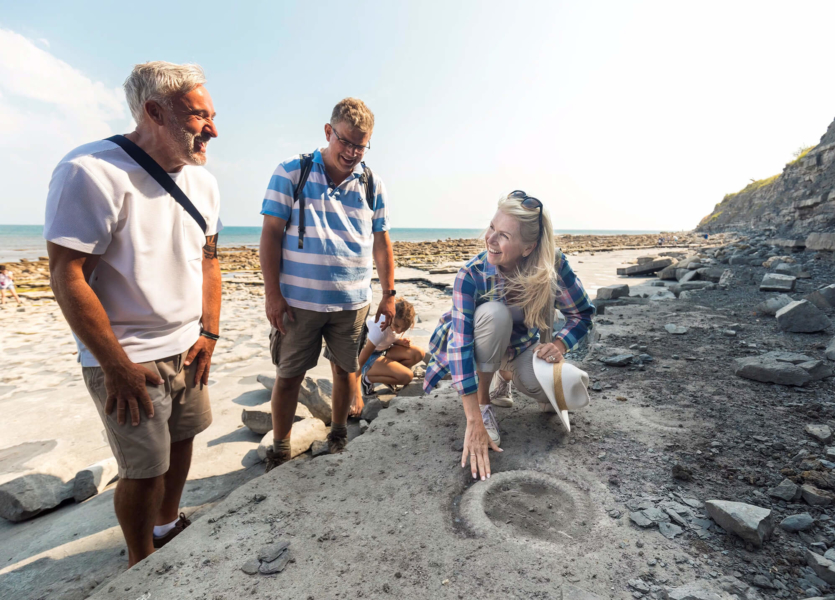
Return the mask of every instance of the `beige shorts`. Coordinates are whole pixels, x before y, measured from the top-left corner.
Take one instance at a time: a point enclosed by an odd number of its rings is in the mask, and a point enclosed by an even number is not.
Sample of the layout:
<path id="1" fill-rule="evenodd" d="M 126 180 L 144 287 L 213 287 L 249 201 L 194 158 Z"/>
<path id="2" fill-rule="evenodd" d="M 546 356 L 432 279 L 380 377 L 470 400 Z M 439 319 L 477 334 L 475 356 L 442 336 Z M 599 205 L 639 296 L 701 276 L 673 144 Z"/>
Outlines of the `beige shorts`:
<path id="1" fill-rule="evenodd" d="M 147 390 L 154 407 L 154 417 L 149 419 L 140 406 L 140 424 L 136 426 L 131 425 L 128 411 L 125 425 L 118 425 L 115 407 L 108 416 L 104 411 L 107 394 L 105 387 L 104 374 L 100 367 L 86 367 L 82 369 L 85 382 L 103 422 L 112 451 L 117 461 L 119 478 L 134 479 L 152 478 L 166 473 L 169 468 L 171 444 L 191 438 L 208 428 L 212 421 L 211 409 L 207 387 L 193 384 L 197 362 L 187 367 L 183 365 L 187 352 L 164 359 L 140 364 L 164 379 L 164 385 L 148 385 Z"/>
<path id="2" fill-rule="evenodd" d="M 277 377 L 290 378 L 300 376 L 317 365 L 322 349 L 323 337 L 328 347 L 329 359 L 347 372 L 356 372 L 359 368 L 357 347 L 370 306 L 359 309 L 333 312 L 321 312 L 292 308 L 296 320 L 290 321 L 285 314 L 284 323 L 286 334 L 282 335 L 278 330 L 271 328 L 270 339 L 270 349 L 273 363 L 277 368 Z"/>

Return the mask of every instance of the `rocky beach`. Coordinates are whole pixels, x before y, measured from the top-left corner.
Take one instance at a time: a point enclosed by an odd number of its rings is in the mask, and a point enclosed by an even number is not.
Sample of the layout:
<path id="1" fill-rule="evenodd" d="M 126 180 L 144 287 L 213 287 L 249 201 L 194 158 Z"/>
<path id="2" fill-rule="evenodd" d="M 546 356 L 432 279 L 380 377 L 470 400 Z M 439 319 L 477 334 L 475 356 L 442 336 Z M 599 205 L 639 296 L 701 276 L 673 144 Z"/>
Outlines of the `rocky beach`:
<path id="1" fill-rule="evenodd" d="M 678 245 L 657 247 L 658 236 L 565 236 L 557 240 L 598 307 L 593 333 L 568 359 L 590 373 L 591 406 L 572 414 L 572 432 L 568 435 L 553 416 L 539 413 L 534 402 L 515 392 L 515 407 L 498 410 L 504 453 L 494 456 L 493 478 L 475 484 L 459 465 L 464 424 L 456 394 L 446 382 L 429 396 L 422 395 L 419 364 L 414 382 L 395 396 L 383 389 L 350 424 L 351 442 L 343 455 L 320 455 L 329 406 L 329 369 L 324 361 L 311 373 L 297 418 L 298 458 L 264 476 L 259 452 L 273 373 L 267 352 L 262 283 L 255 249 L 223 248 L 223 338 L 215 353 L 211 389 L 215 423 L 198 438 L 183 505 L 195 523 L 173 542 L 129 571 L 113 509 L 110 452 L 80 375 L 71 334 L 49 292 L 46 261 L 11 264 L 25 305 L 0 309 L 4 364 L 0 388 L 5 423 L 0 449 L 0 595 L 4 598 L 345 598 L 430 598 L 497 597 L 573 599 L 612 598 L 797 598 L 823 596 L 835 589 L 835 441 L 835 346 L 831 321 L 835 316 L 835 261 L 830 251 L 808 249 L 801 238 L 788 240 L 761 233 L 727 232 L 714 235 L 678 234 Z M 415 303 L 419 319 L 411 339 L 424 347 L 438 318 L 450 305 L 450 286 L 459 266 L 482 248 L 478 239 L 395 244 L 398 293 Z"/>

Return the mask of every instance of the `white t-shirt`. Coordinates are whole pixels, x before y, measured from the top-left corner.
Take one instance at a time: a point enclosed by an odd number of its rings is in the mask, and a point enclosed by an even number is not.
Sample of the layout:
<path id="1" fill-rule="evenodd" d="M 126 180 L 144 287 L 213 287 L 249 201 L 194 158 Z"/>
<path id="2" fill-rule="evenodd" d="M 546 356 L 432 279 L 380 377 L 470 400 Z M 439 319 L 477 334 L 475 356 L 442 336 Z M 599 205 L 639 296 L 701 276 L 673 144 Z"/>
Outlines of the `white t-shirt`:
<path id="1" fill-rule="evenodd" d="M 222 229 L 219 217 L 219 191 L 215 178 L 202 167 L 185 166 L 181 172 L 169 174 L 204 217 L 208 227 L 205 234 L 192 217 L 141 167 L 114 143 L 104 140 L 80 146 L 64 157 L 53 172 L 46 205 L 44 236 L 48 242 L 101 257 L 88 282 L 108 315 L 113 332 L 130 360 L 136 363 L 158 360 L 184 352 L 198 339 L 202 312 L 202 251 L 206 235 L 214 235 Z M 98 366 L 98 362 L 77 337 L 81 366 Z"/>
<path id="2" fill-rule="evenodd" d="M 381 352 L 390 348 L 396 340 L 403 336 L 395 333 L 391 326 L 384 331 L 381 330 L 381 326 L 385 321 L 385 315 L 381 315 L 379 321 L 375 323 L 376 315 L 368 318 L 366 324 L 368 331 L 367 339 L 375 345 L 375 351 Z"/>

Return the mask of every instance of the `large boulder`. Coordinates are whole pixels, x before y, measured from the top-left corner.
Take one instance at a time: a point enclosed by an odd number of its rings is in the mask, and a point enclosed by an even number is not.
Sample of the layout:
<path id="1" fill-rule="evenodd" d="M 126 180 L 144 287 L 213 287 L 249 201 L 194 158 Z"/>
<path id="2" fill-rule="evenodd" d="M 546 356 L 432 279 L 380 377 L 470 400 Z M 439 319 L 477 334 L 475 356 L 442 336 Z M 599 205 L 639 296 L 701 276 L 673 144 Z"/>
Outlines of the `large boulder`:
<path id="1" fill-rule="evenodd" d="M 835 284 L 831 284 L 807 294 L 804 299 L 808 300 L 814 304 L 823 311 L 830 311 L 835 309 Z"/>
<path id="2" fill-rule="evenodd" d="M 759 356 L 740 358 L 735 360 L 735 375 L 760 382 L 791 386 L 802 386 L 813 379 L 806 370 L 799 366 L 788 362 L 782 362 L 767 354 Z"/>
<path id="3" fill-rule="evenodd" d="M 827 316 L 816 306 L 807 300 L 799 300 L 791 303 L 778 310 L 775 316 L 781 329 L 785 331 L 799 333 L 812 333 L 824 330 L 830 326 L 831 322 Z"/>
<path id="4" fill-rule="evenodd" d="M 677 265 L 673 264 L 668 266 L 664 268 L 658 272 L 657 277 L 662 280 L 675 280 L 677 279 L 676 275 Z"/>
<path id="5" fill-rule="evenodd" d="M 814 506 L 831 506 L 835 501 L 835 494 L 829 491 L 821 489 L 811 484 L 807 483 L 801 486 L 801 492 L 803 500 L 808 504 Z"/>
<path id="6" fill-rule="evenodd" d="M 54 508 L 73 497 L 73 482 L 65 483 L 55 476 L 42 474 L 28 474 L 10 481 L 0 486 L 0 517 L 13 522 L 19 522 L 35 516 L 44 511 Z"/>
<path id="7" fill-rule="evenodd" d="M 833 376 L 833 367 L 826 362 L 819 360 L 813 360 L 798 364 L 799 366 L 807 371 L 811 377 L 813 382 Z"/>
<path id="8" fill-rule="evenodd" d="M 814 524 L 814 520 L 809 513 L 800 513 L 802 514 L 789 515 L 780 522 L 780 528 L 788 532 L 794 532 L 805 531 L 811 528 Z"/>
<path id="9" fill-rule="evenodd" d="M 804 429 L 805 433 L 820 442 L 826 444 L 832 441 L 833 437 L 833 433 L 830 427 L 824 424 L 807 424 Z"/>
<path id="10" fill-rule="evenodd" d="M 265 434 L 273 429 L 271 413 L 266 411 L 251 410 L 243 409 L 242 416 L 242 423 L 254 433 L 261 435 Z"/>
<path id="11" fill-rule="evenodd" d="M 768 491 L 768 495 L 774 497 L 781 499 L 787 502 L 795 502 L 801 498 L 801 492 L 800 487 L 790 480 L 786 478 L 778 485 Z"/>
<path id="12" fill-rule="evenodd" d="M 696 270 L 698 279 L 701 280 L 716 283 L 720 283 L 720 281 L 725 272 L 724 269 L 716 267 L 704 267 Z"/>
<path id="13" fill-rule="evenodd" d="M 771 510 L 756 506 L 743 503 L 717 500 L 710 500 L 705 503 L 708 515 L 726 531 L 734 533 L 747 542 L 757 547 L 761 547 L 766 540 L 773 534 L 774 524 Z"/>
<path id="14" fill-rule="evenodd" d="M 826 250 L 831 251 L 835 250 L 835 233 L 811 233 L 806 239 L 806 248 L 809 250 Z"/>
<path id="15" fill-rule="evenodd" d="M 760 291 L 790 292 L 794 290 L 796 283 L 796 277 L 792 276 L 771 273 L 767 273 L 763 278 L 759 288 Z"/>
<path id="16" fill-rule="evenodd" d="M 794 302 L 793 298 L 785 294 L 780 294 L 780 295 L 766 299 L 756 307 L 757 312 L 768 315 L 773 316 L 782 308 Z"/>
<path id="17" fill-rule="evenodd" d="M 73 480 L 73 497 L 76 502 L 81 502 L 101 492 L 118 474 L 118 466 L 115 458 L 111 457 L 87 467 L 77 473 Z"/>
<path id="18" fill-rule="evenodd" d="M 805 552 L 805 557 L 808 565 L 820 579 L 831 585 L 835 584 L 835 563 L 807 549 Z"/>
<path id="19" fill-rule="evenodd" d="M 629 267 L 617 269 L 617 275 L 623 275 L 632 276 L 653 274 L 672 264 L 673 260 L 668 257 L 639 265 L 634 265 Z"/>
<path id="20" fill-rule="evenodd" d="M 615 299 L 626 296 L 629 296 L 629 286 L 625 284 L 616 284 L 614 285 L 602 287 L 597 290 L 597 299 Z"/>
<path id="21" fill-rule="evenodd" d="M 319 418 L 308 418 L 294 423 L 291 430 L 291 458 L 295 457 L 305 452 L 310 448 L 314 441 L 325 441 L 329 430 Z M 261 460 L 265 460 L 267 449 L 273 445 L 273 439 L 272 430 L 263 437 L 258 447 L 257 452 Z"/>

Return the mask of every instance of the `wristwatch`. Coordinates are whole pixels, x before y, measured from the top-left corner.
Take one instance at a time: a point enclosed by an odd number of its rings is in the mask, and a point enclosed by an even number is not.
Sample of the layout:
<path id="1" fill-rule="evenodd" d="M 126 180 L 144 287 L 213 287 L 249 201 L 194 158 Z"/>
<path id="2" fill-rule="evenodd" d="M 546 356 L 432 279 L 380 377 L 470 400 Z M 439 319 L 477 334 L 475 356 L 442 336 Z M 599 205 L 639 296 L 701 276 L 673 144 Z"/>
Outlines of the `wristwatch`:
<path id="1" fill-rule="evenodd" d="M 395 296 L 396 294 L 396 290 L 392 289 L 393 290 L 383 290 L 382 293 L 383 296 Z"/>

